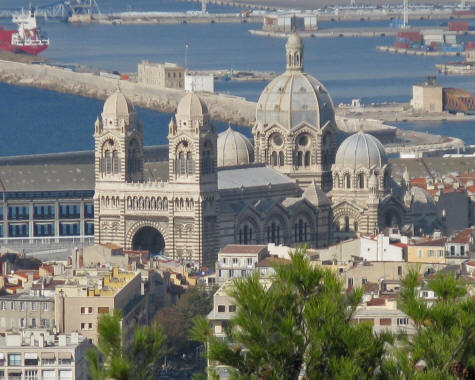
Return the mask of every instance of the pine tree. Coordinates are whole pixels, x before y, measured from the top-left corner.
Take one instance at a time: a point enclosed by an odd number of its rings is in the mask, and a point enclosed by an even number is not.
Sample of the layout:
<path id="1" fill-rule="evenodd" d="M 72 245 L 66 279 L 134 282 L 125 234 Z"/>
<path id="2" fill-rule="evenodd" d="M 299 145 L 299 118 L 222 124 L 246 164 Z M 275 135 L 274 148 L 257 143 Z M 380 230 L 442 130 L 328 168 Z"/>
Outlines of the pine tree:
<path id="1" fill-rule="evenodd" d="M 417 295 L 421 285 L 418 268 L 410 271 L 403 281 L 399 299 L 398 307 L 402 310 L 412 319 L 416 330 L 415 335 L 411 338 L 404 335 L 399 336 L 395 345 L 383 367 L 382 377 L 389 379 L 432 379 L 475 379 L 475 298 L 467 295 L 467 285 L 455 278 L 454 274 L 437 273 L 433 279 L 428 281 L 428 289 L 433 290 L 437 300 L 431 305 Z"/>
<path id="2" fill-rule="evenodd" d="M 161 359 L 165 353 L 164 344 L 166 337 L 158 325 L 144 326 L 135 327 L 133 340 L 127 347 L 122 340 L 121 321 L 121 316 L 117 313 L 113 315 L 105 314 L 99 319 L 98 326 L 99 337 L 97 350 L 89 350 L 87 353 L 87 359 L 89 363 L 90 377 L 94 380 L 149 380 L 153 379 Z"/>
<path id="3" fill-rule="evenodd" d="M 227 327 L 226 334 L 231 343 L 227 343 L 214 337 L 205 318 L 197 318 L 193 331 L 193 338 L 206 344 L 208 359 L 230 367 L 233 377 L 237 379 L 297 379 L 300 374 L 305 372 L 308 379 L 368 379 L 373 378 L 382 364 L 385 343 L 389 338 L 387 334 L 374 335 L 370 323 L 355 324 L 351 322 L 355 310 L 362 298 L 362 289 L 356 288 L 347 293 L 343 292 L 342 282 L 334 272 L 318 267 L 312 268 L 304 249 L 297 249 L 291 256 L 291 264 L 278 264 L 275 268 L 276 273 L 271 282 L 263 281 L 258 274 L 242 279 L 236 279 L 229 295 L 235 299 L 237 307 L 236 314 Z"/>

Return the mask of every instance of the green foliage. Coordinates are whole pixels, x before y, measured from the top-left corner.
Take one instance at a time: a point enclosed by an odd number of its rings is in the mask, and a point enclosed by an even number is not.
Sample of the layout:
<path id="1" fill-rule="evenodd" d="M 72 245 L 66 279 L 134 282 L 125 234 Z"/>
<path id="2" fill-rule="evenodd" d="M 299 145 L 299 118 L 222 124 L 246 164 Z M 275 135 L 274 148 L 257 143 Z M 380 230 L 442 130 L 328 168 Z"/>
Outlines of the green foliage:
<path id="1" fill-rule="evenodd" d="M 189 333 L 193 325 L 193 319 L 198 315 L 204 316 L 208 314 L 212 307 L 212 296 L 214 291 L 207 292 L 199 288 L 190 288 L 182 295 L 175 305 L 159 310 L 154 320 L 156 323 L 160 324 L 167 333 L 167 339 L 166 343 L 168 348 L 168 353 L 172 355 L 180 356 L 184 353 L 192 353 L 196 347 L 197 343 L 189 341 Z"/>
<path id="2" fill-rule="evenodd" d="M 342 284 L 337 275 L 326 269 L 312 267 L 303 249 L 298 249 L 291 256 L 291 264 L 280 264 L 275 267 L 276 274 L 271 283 L 261 280 L 258 275 L 236 280 L 229 295 L 233 297 L 237 306 L 236 314 L 227 327 L 226 334 L 233 343 L 229 344 L 213 336 L 205 318 L 198 318 L 192 331 L 193 338 L 207 344 L 208 359 L 233 367 L 233 376 L 237 379 L 296 379 L 304 367 L 309 379 L 366 379 L 373 378 L 382 361 L 385 343 L 388 339 L 387 335 L 374 336 L 370 324 L 354 324 L 350 322 L 355 309 L 361 300 L 362 290 L 357 288 L 346 294 L 342 292 Z"/>
<path id="3" fill-rule="evenodd" d="M 412 339 L 402 336 L 398 337 L 397 343 L 391 351 L 388 359 L 384 364 L 382 373 L 385 379 L 440 379 L 473 378 L 475 366 L 475 297 L 466 297 L 466 286 L 452 275 L 439 273 L 428 282 L 428 288 L 434 291 L 437 299 L 430 307 L 425 300 L 418 297 L 417 290 L 420 285 L 418 269 L 410 271 L 403 282 L 398 306 L 414 321 L 416 332 Z M 425 362 L 424 370 L 416 368 Z"/>
<path id="4" fill-rule="evenodd" d="M 153 379 L 161 358 L 165 353 L 163 348 L 166 337 L 158 325 L 144 326 L 135 327 L 133 340 L 129 345 L 125 345 L 122 339 L 121 322 L 121 315 L 117 313 L 113 315 L 103 314 L 99 320 L 98 329 L 99 337 L 97 350 L 89 350 L 87 353 L 87 359 L 89 363 L 89 371 L 90 377 L 94 380 L 124 380 L 135 379 L 144 380 Z"/>

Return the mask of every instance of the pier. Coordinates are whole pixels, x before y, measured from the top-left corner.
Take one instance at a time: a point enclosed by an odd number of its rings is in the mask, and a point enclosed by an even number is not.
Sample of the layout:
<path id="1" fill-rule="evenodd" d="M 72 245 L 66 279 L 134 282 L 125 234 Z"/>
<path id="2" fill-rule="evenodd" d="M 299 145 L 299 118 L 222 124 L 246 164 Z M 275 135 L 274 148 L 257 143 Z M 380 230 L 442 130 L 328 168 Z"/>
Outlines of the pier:
<path id="1" fill-rule="evenodd" d="M 388 28 L 378 28 L 367 27 L 363 28 L 335 28 L 321 29 L 317 31 L 307 32 L 303 31 L 298 34 L 304 38 L 324 38 L 347 37 L 361 37 L 365 38 L 372 37 L 380 37 L 395 36 L 402 29 Z M 280 38 L 288 38 L 288 33 L 282 32 L 276 32 L 252 29 L 251 28 L 248 32 L 253 35 L 265 37 Z M 405 54 L 403 51 L 412 49 L 401 49 L 390 46 L 378 46 L 377 49 L 383 51 L 387 51 L 396 53 Z M 446 34 L 465 35 L 475 35 L 475 31 L 461 31 L 457 32 L 451 31 Z M 417 30 L 434 29 L 430 27 L 419 28 Z M 458 54 L 432 54 L 435 55 L 456 55 Z M 414 54 L 417 55 L 427 55 L 425 54 Z M 421 51 L 420 53 L 426 53 Z M 446 52 L 450 53 L 454 52 Z"/>
<path id="2" fill-rule="evenodd" d="M 408 55 L 427 56 L 463 56 L 465 52 L 460 52 L 438 51 L 428 51 L 418 50 L 412 49 L 398 48 L 391 46 L 377 46 L 376 49 L 380 51 L 398 54 Z"/>
<path id="3" fill-rule="evenodd" d="M 204 24 L 237 23 L 262 23 L 263 15 L 249 15 L 238 13 L 224 13 L 178 12 L 124 12 L 120 13 L 98 14 L 94 15 L 86 14 L 73 15 L 67 20 L 72 23 L 79 23 L 88 24 L 93 23 L 110 25 L 131 24 Z"/>

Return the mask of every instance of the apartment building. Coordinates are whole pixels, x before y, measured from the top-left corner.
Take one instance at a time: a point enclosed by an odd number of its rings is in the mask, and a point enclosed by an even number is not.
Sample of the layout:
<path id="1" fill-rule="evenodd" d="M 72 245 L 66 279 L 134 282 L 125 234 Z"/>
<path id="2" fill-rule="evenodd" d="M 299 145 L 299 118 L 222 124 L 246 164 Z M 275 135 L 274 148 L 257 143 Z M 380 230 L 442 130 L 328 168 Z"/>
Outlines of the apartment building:
<path id="1" fill-rule="evenodd" d="M 236 245 L 228 244 L 218 252 L 218 259 L 215 266 L 216 272 L 216 283 L 221 284 L 231 279 L 245 277 L 254 271 L 257 263 L 269 255 L 267 245 Z"/>
<path id="2" fill-rule="evenodd" d="M 356 311 L 351 322 L 358 323 L 370 323 L 373 327 L 374 333 L 380 333 L 386 331 L 394 333 L 404 332 L 409 335 L 413 335 L 416 331 L 413 323 L 407 315 L 397 308 L 397 300 L 394 298 L 384 298 L 372 298 L 357 307 Z"/>
<path id="3" fill-rule="evenodd" d="M 29 328 L 44 328 L 46 329 L 53 328 L 55 324 L 55 310 L 54 297 L 42 296 L 43 295 L 35 296 L 25 292 L 20 294 L 9 294 L 0 296 L 0 333 L 4 333 L 8 331 L 17 331 Z"/>
<path id="4" fill-rule="evenodd" d="M 415 263 L 435 263 L 446 264 L 445 250 L 447 239 L 445 238 L 440 238 L 438 239 L 433 239 L 425 240 L 418 242 L 413 242 L 408 245 L 408 262 Z"/>
<path id="5" fill-rule="evenodd" d="M 83 335 L 93 343 L 97 343 L 98 339 L 97 325 L 99 317 L 103 314 L 107 313 L 111 314 L 118 310 L 123 314 L 122 323 L 124 338 L 126 342 L 132 338 L 133 328 L 136 324 L 141 324 L 146 322 L 145 298 L 142 293 L 141 273 L 137 272 L 122 271 L 118 268 L 114 268 L 105 272 L 98 270 L 76 270 L 76 273 L 63 284 L 56 287 L 55 296 L 56 305 L 55 314 L 56 326 L 59 332 L 69 334 L 73 332 L 77 332 Z"/>
<path id="6" fill-rule="evenodd" d="M 85 338 L 76 333 L 65 335 L 53 335 L 41 330 L 25 330 L 22 334 L 12 333 L 0 336 L 0 379 L 29 380 L 58 380 L 87 379 L 87 365 L 85 353 L 90 347 Z"/>

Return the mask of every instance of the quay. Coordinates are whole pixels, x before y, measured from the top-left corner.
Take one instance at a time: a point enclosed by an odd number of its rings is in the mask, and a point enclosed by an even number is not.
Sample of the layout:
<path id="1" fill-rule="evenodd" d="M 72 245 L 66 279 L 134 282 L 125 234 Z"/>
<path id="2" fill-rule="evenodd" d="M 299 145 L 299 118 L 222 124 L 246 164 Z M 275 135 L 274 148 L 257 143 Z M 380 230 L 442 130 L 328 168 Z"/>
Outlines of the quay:
<path id="1" fill-rule="evenodd" d="M 261 23 L 263 19 L 263 15 L 248 15 L 240 13 L 225 13 L 177 12 L 125 12 L 121 13 L 99 14 L 79 14 L 71 16 L 68 20 L 70 23 L 83 24 L 89 24 L 93 23 L 110 25 L 131 24 L 197 24 L 242 23 Z"/>
<path id="2" fill-rule="evenodd" d="M 398 48 L 391 46 L 377 46 L 376 49 L 380 51 L 398 54 L 408 55 L 427 56 L 463 56 L 465 52 L 436 51 L 426 51 L 411 49 L 402 48 Z"/>
<path id="3" fill-rule="evenodd" d="M 379 37 L 396 36 L 400 29 L 379 27 L 379 28 L 364 27 L 366 28 L 335 28 L 321 29 L 317 31 L 307 32 L 303 31 L 299 33 L 302 38 L 323 38 L 346 37 Z M 277 38 L 288 38 L 288 33 L 282 32 L 276 32 L 252 29 L 251 28 L 248 32 L 253 35 Z M 388 46 L 379 46 L 377 50 L 394 52 L 404 54 L 402 51 L 411 49 L 399 49 Z M 446 34 L 467 35 L 474 35 L 475 31 L 465 31 L 453 32 L 451 31 Z M 434 29 L 426 27 L 428 28 L 418 28 L 419 30 Z M 442 55 L 458 55 L 456 54 L 439 54 Z M 420 56 L 425 54 L 416 54 Z M 400 52 L 395 50 L 400 50 Z"/>
<path id="4" fill-rule="evenodd" d="M 184 95 L 186 91 L 160 87 L 113 78 L 88 72 L 76 72 L 69 68 L 60 67 L 42 63 L 36 64 L 30 64 L 4 60 L 0 60 L 0 82 L 17 85 L 42 88 L 65 93 L 100 99 L 105 99 L 119 86 L 121 90 L 136 106 L 167 113 L 175 112 L 179 101 Z M 255 121 L 256 103 L 249 101 L 244 98 L 223 94 L 208 93 L 204 92 L 199 95 L 207 104 L 211 119 L 243 126 L 251 127 Z M 338 129 L 345 133 L 353 133 L 363 129 L 368 132 L 375 135 L 387 144 L 401 142 L 397 136 L 401 134 L 398 128 L 387 125 L 380 119 L 371 119 L 363 112 L 354 115 L 342 113 L 337 109 L 336 121 Z M 408 140 L 403 141 L 405 149 L 421 151 L 439 149 L 446 149 L 465 145 L 461 139 L 425 134 L 421 137 L 417 134 L 411 133 Z"/>
<path id="5" fill-rule="evenodd" d="M 312 12 L 317 15 L 319 21 L 379 21 L 397 19 L 403 19 L 403 8 L 388 8 L 384 9 L 368 8 L 336 8 L 334 1 L 319 1 L 317 5 L 314 1 L 307 1 L 306 3 L 302 1 L 283 2 L 280 6 L 274 5 L 270 5 L 264 2 L 259 2 L 231 0 L 206 0 L 206 3 L 221 6 L 226 6 L 250 10 L 257 10 L 263 15 L 263 11 L 274 12 L 279 11 L 306 12 Z M 455 13 L 455 9 L 448 8 L 444 9 L 428 8 L 424 9 L 409 7 L 408 20 L 421 20 L 428 19 L 439 20 L 452 18 L 456 19 L 461 18 L 475 18 L 475 15 L 460 15 Z M 314 9 L 318 6 L 321 9 L 324 5 L 333 6 L 333 10 L 325 11 Z M 393 1 L 386 1 L 385 4 L 390 4 L 401 5 L 400 1 L 397 0 Z M 202 0 L 181 0 L 196 3 L 202 3 Z M 372 4 L 380 5 L 380 1 L 376 1 Z"/>

